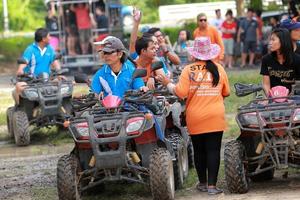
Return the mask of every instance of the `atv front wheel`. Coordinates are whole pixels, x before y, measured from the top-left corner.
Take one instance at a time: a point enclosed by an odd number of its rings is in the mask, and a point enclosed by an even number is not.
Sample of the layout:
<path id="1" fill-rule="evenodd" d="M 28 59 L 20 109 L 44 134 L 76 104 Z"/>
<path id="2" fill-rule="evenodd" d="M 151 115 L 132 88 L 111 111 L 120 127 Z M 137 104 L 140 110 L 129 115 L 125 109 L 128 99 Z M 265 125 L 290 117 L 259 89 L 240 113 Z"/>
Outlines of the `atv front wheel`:
<path id="1" fill-rule="evenodd" d="M 190 137 L 189 141 L 187 149 L 188 149 L 188 155 L 189 169 L 195 168 L 194 157 L 194 152 L 193 145 Z"/>
<path id="2" fill-rule="evenodd" d="M 71 154 L 67 155 L 65 155 L 61 157 L 58 161 L 57 166 L 57 184 L 58 196 L 60 200 L 77 200 L 81 199 L 81 195 L 80 195 L 78 179 L 77 174 L 78 174 L 79 164 L 78 160 L 75 155 Z"/>
<path id="3" fill-rule="evenodd" d="M 245 157 L 245 149 L 241 141 L 235 140 L 234 140 L 225 144 L 224 156 L 225 178 L 227 184 L 228 190 L 232 193 L 240 193 L 240 194 L 248 192 L 249 187 L 248 182 L 246 175 L 246 172 L 245 167 L 243 162 Z"/>
<path id="4" fill-rule="evenodd" d="M 9 107 L 6 112 L 7 128 L 9 137 L 12 138 L 14 137 L 13 126 L 13 115 L 15 108 L 13 107 Z"/>
<path id="5" fill-rule="evenodd" d="M 180 135 L 177 133 L 172 133 L 168 136 L 167 140 L 168 139 L 172 145 L 175 154 L 176 160 L 174 161 L 173 162 L 174 176 L 175 180 L 175 188 L 177 189 L 181 189 L 183 186 L 184 180 L 188 175 L 189 166 L 188 165 L 188 153 L 186 145 L 184 144 L 184 140 L 181 135 Z"/>
<path id="6" fill-rule="evenodd" d="M 174 179 L 173 164 L 170 153 L 166 149 L 162 148 L 157 148 L 152 151 L 152 152 L 150 156 L 150 162 L 149 166 L 150 176 L 150 186 L 152 194 L 154 200 L 173 200 L 175 197 L 175 188 Z"/>
<path id="7" fill-rule="evenodd" d="M 16 145 L 19 146 L 26 146 L 30 144 L 30 140 L 29 123 L 28 118 L 25 112 L 21 110 L 18 110 L 13 113 L 13 131 Z"/>

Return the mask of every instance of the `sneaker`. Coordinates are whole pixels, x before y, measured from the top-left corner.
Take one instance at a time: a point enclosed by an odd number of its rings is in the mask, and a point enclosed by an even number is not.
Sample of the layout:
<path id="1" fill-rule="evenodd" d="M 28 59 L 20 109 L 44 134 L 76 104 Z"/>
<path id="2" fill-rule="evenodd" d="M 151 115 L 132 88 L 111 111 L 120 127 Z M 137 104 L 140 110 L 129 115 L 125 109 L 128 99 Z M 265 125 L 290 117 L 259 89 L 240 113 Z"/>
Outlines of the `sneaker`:
<path id="1" fill-rule="evenodd" d="M 208 191 L 207 186 L 208 185 L 199 183 L 196 185 L 196 189 L 200 191 L 201 192 L 207 192 Z"/>
<path id="2" fill-rule="evenodd" d="M 208 194 L 210 195 L 214 195 L 218 194 L 223 193 L 223 190 L 216 188 L 207 188 Z"/>

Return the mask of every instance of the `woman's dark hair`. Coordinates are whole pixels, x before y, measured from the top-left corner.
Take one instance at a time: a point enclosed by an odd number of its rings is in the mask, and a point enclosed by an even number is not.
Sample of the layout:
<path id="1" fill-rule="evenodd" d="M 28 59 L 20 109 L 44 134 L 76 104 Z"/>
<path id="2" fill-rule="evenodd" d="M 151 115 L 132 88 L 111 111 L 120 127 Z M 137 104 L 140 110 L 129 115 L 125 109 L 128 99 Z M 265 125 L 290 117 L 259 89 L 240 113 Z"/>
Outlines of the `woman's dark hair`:
<path id="1" fill-rule="evenodd" d="M 186 32 L 187 40 L 191 40 L 191 35 L 190 31 L 189 31 L 185 29 L 181 29 L 178 33 L 178 37 L 181 31 L 185 31 Z"/>
<path id="2" fill-rule="evenodd" d="M 120 57 L 120 61 L 123 65 L 125 63 L 128 58 L 127 54 L 124 52 L 123 53 L 121 59 Z"/>
<path id="3" fill-rule="evenodd" d="M 281 45 L 280 46 L 280 52 L 283 56 L 285 63 L 287 63 L 289 66 L 292 62 L 293 56 L 292 58 L 293 52 L 293 46 L 291 38 L 290 33 L 287 29 L 283 28 L 276 28 L 272 31 L 271 35 L 273 34 L 277 36 L 279 39 Z M 277 56 L 276 52 L 273 52 L 271 53 L 273 57 L 277 58 Z"/>
<path id="4" fill-rule="evenodd" d="M 48 33 L 49 35 L 49 30 L 45 28 L 40 28 L 36 30 L 34 39 L 35 39 L 36 42 L 38 42 L 42 41 L 43 38 L 47 37 Z"/>
<path id="5" fill-rule="evenodd" d="M 213 78 L 212 84 L 214 88 L 215 87 L 218 85 L 220 77 L 219 74 L 217 66 L 216 67 L 215 63 L 210 60 L 209 60 L 207 61 L 206 62 L 206 67 L 207 71 L 211 73 Z"/>
<path id="6" fill-rule="evenodd" d="M 233 17 L 233 13 L 231 9 L 228 9 L 225 15 L 225 16 L 230 15 L 232 17 Z"/>
<path id="7" fill-rule="evenodd" d="M 140 55 L 142 50 L 145 49 L 147 49 L 149 45 L 150 42 L 153 42 L 152 37 L 140 37 L 142 38 L 138 38 L 136 41 L 135 48 L 138 55 Z"/>

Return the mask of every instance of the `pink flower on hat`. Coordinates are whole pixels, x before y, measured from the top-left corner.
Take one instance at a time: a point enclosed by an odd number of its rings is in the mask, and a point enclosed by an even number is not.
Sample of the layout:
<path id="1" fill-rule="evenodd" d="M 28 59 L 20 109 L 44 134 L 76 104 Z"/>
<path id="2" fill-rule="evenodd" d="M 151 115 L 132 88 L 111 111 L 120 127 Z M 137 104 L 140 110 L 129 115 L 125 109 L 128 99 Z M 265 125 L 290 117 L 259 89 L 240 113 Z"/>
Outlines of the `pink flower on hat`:
<path id="1" fill-rule="evenodd" d="M 210 38 L 206 37 L 198 37 L 194 40 L 193 47 L 187 47 L 188 52 L 194 57 L 197 59 L 202 60 L 211 60 L 219 56 L 220 50 L 221 50 L 219 45 L 217 44 L 211 44 Z"/>

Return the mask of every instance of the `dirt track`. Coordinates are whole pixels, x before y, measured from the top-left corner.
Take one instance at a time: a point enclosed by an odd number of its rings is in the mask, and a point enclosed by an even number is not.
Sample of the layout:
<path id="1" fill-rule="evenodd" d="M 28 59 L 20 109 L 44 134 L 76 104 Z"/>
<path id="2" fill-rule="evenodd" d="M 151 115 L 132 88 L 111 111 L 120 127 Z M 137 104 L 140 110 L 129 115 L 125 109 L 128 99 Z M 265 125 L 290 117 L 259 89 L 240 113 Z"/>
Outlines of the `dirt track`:
<path id="1" fill-rule="evenodd" d="M 46 199 L 48 200 L 57 199 L 56 182 L 56 164 L 59 157 L 70 150 L 73 146 L 71 144 L 58 147 L 46 145 L 34 145 L 29 147 L 17 148 L 12 144 L 6 144 L 2 142 L 0 146 L 0 199 L 23 199 L 27 200 L 32 199 Z M 224 188 L 226 193 L 216 196 L 209 196 L 205 193 L 198 192 L 192 188 L 188 188 L 178 194 L 176 198 L 182 200 L 188 199 L 193 200 L 205 199 L 232 200 L 238 200 L 249 199 L 262 200 L 300 199 L 300 176 L 293 172 L 288 179 L 281 178 L 282 172 L 278 172 L 274 180 L 269 182 L 252 184 L 249 193 L 241 195 L 235 195 L 229 194 L 226 190 L 224 179 L 219 180 L 220 186 Z M 151 199 L 151 196 L 147 197 L 143 196 L 138 197 L 138 199 Z"/>

